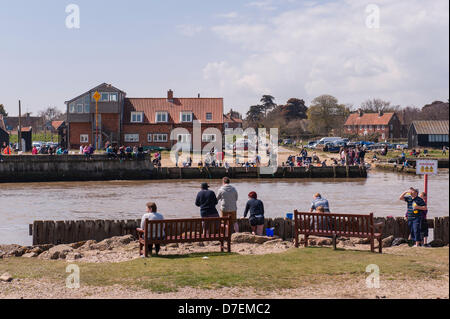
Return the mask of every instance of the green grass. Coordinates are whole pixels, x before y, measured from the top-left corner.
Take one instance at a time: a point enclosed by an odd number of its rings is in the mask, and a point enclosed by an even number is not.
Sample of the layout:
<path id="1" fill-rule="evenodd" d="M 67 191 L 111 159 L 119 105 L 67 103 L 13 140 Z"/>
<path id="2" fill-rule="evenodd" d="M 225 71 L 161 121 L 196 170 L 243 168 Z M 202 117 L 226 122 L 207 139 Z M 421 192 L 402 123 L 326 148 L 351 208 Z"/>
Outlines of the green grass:
<path id="1" fill-rule="evenodd" d="M 120 263 L 87 264 L 79 263 L 82 284 L 94 286 L 109 286 L 117 284 L 133 288 L 142 288 L 157 292 L 171 292 L 183 287 L 192 287 L 206 289 L 212 289 L 224 287 L 250 287 L 260 290 L 289 289 L 317 283 L 353 280 L 362 280 L 368 276 L 365 270 L 368 264 L 379 265 L 382 278 L 391 279 L 418 279 L 437 278 L 448 272 L 448 248 L 432 249 L 423 249 L 411 255 L 376 254 L 363 251 L 333 250 L 329 248 L 308 248 L 306 249 L 291 249 L 284 253 L 264 255 L 244 255 L 215 253 L 165 256 L 155 258 L 141 259 Z M 0 273 L 9 272 L 16 278 L 44 278 L 57 281 L 64 281 L 67 275 L 65 271 L 67 263 L 63 261 L 45 261 L 37 259 L 12 258 L 0 261 Z M 208 255 L 209 259 L 204 261 L 203 257 Z"/>
<path id="2" fill-rule="evenodd" d="M 32 134 L 32 140 L 33 142 L 37 141 L 44 142 L 58 142 L 58 134 L 53 134 L 49 132 L 50 133 L 44 134 L 45 133 Z M 10 143 L 16 143 L 18 140 L 18 136 L 16 135 L 10 135 Z"/>

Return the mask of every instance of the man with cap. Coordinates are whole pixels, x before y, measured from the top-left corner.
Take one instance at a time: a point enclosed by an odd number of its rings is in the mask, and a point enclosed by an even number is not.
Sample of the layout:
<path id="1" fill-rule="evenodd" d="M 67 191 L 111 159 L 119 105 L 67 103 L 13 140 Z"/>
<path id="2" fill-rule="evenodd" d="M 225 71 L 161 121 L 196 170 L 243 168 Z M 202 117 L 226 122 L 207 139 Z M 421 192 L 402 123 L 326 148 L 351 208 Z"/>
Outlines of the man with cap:
<path id="1" fill-rule="evenodd" d="M 408 226 L 410 230 L 411 238 L 415 243 L 414 247 L 419 247 L 422 239 L 421 236 L 421 229 L 422 215 L 421 211 L 427 211 L 427 207 L 424 200 L 418 196 L 419 191 L 412 186 L 410 189 L 402 193 L 399 200 L 407 202 L 407 211 L 405 217 L 408 222 Z"/>
<path id="2" fill-rule="evenodd" d="M 200 213 L 202 218 L 215 217 L 219 217 L 218 210 L 217 212 L 216 206 L 218 203 L 215 193 L 209 189 L 209 185 L 206 183 L 202 183 L 201 188 L 202 190 L 198 193 L 196 198 L 195 205 L 200 208 Z"/>

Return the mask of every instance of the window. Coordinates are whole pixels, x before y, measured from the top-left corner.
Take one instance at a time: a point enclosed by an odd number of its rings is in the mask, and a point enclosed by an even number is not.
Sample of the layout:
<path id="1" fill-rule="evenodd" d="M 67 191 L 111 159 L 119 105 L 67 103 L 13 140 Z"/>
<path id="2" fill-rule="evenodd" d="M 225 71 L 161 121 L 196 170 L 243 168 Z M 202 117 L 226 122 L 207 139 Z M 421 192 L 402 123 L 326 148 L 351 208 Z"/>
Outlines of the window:
<path id="1" fill-rule="evenodd" d="M 77 104 L 77 113 L 83 113 L 83 107 L 84 109 L 83 105 L 84 104 Z"/>
<path id="2" fill-rule="evenodd" d="M 181 112 L 180 115 L 180 121 L 183 122 L 192 122 L 192 112 Z"/>
<path id="3" fill-rule="evenodd" d="M 69 106 L 69 113 L 74 113 L 76 112 L 76 108 L 75 103 L 70 103 Z"/>
<path id="4" fill-rule="evenodd" d="M 147 138 L 148 142 L 152 142 L 152 134 L 148 134 Z"/>
<path id="5" fill-rule="evenodd" d="M 168 112 L 156 112 L 156 121 L 157 123 L 164 122 L 168 122 Z"/>
<path id="6" fill-rule="evenodd" d="M 167 134 L 154 134 L 153 136 L 153 140 L 154 142 L 158 142 L 162 143 L 163 142 L 167 142 Z"/>
<path id="7" fill-rule="evenodd" d="M 380 125 L 377 125 L 377 130 L 380 130 L 381 126 L 380 128 Z"/>
<path id="8" fill-rule="evenodd" d="M 390 130 L 393 130 L 393 126 L 394 125 L 390 124 Z"/>
<path id="9" fill-rule="evenodd" d="M 449 136 L 448 135 L 444 135 L 444 142 L 449 142 Z"/>
<path id="10" fill-rule="evenodd" d="M 178 134 L 177 137 L 178 142 L 180 143 L 184 143 L 184 144 L 192 142 L 191 141 L 191 135 L 189 134 Z"/>
<path id="11" fill-rule="evenodd" d="M 113 102 L 117 102 L 118 100 L 118 94 L 116 93 L 110 93 L 110 101 Z"/>
<path id="12" fill-rule="evenodd" d="M 139 134 L 125 134 L 124 137 L 125 142 L 139 142 Z"/>
<path id="13" fill-rule="evenodd" d="M 89 135 L 87 134 L 81 134 L 80 137 L 80 143 L 89 143 Z"/>
<path id="14" fill-rule="evenodd" d="M 101 93 L 100 103 L 101 102 L 109 102 L 109 93 Z"/>
<path id="15" fill-rule="evenodd" d="M 203 134 L 202 137 L 202 142 L 215 142 L 216 140 L 216 135 L 214 134 Z"/>
<path id="16" fill-rule="evenodd" d="M 228 123 L 225 123 L 224 126 L 226 129 L 230 127 L 229 126 Z"/>
<path id="17" fill-rule="evenodd" d="M 90 111 L 90 106 L 85 104 L 84 107 L 84 113 L 89 113 Z"/>
<path id="18" fill-rule="evenodd" d="M 143 112 L 131 112 L 131 123 L 142 123 L 143 121 Z"/>
<path id="19" fill-rule="evenodd" d="M 212 120 L 213 116 L 212 118 L 212 113 L 206 113 L 206 120 L 208 121 L 212 121 Z"/>

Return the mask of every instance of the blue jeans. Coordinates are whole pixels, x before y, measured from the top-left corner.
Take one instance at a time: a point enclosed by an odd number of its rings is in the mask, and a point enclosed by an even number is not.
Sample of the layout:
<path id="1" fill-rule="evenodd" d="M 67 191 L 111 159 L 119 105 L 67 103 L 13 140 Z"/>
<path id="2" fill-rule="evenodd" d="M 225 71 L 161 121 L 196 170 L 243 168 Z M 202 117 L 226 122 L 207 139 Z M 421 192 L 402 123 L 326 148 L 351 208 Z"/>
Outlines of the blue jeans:
<path id="1" fill-rule="evenodd" d="M 421 241 L 421 219 L 420 217 L 416 217 L 418 218 L 408 220 L 408 225 L 410 230 L 411 238 L 413 241 L 417 242 Z"/>

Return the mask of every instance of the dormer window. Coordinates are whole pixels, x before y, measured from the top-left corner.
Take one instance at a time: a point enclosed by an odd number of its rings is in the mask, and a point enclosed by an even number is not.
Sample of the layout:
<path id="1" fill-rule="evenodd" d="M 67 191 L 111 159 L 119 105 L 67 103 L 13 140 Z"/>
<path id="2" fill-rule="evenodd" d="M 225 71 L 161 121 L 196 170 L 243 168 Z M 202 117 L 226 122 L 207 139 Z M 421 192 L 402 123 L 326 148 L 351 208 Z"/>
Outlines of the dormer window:
<path id="1" fill-rule="evenodd" d="M 130 116 L 131 122 L 132 123 L 142 123 L 143 121 L 143 112 L 131 112 L 131 118 Z"/>
<path id="2" fill-rule="evenodd" d="M 180 122 L 192 122 L 192 112 L 181 112 L 180 115 Z"/>
<path id="3" fill-rule="evenodd" d="M 164 123 L 168 122 L 168 112 L 156 112 L 156 123 Z"/>
<path id="4" fill-rule="evenodd" d="M 212 121 L 213 117 L 212 113 L 206 113 L 206 121 Z"/>

